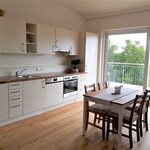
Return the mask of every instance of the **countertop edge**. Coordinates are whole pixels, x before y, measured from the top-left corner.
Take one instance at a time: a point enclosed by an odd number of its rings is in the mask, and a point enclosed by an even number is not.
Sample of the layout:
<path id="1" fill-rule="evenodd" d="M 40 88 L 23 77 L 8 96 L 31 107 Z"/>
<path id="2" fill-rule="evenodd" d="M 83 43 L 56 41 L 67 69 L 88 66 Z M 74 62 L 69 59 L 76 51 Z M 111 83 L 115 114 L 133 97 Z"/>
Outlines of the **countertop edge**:
<path id="1" fill-rule="evenodd" d="M 8 83 L 15 82 L 29 81 L 32 80 L 44 79 L 56 77 L 67 76 L 75 75 L 86 74 L 86 72 L 78 72 L 76 73 L 48 73 L 34 74 L 30 74 L 33 76 L 30 78 L 17 78 L 14 76 L 6 76 L 0 77 L 0 84 Z"/>

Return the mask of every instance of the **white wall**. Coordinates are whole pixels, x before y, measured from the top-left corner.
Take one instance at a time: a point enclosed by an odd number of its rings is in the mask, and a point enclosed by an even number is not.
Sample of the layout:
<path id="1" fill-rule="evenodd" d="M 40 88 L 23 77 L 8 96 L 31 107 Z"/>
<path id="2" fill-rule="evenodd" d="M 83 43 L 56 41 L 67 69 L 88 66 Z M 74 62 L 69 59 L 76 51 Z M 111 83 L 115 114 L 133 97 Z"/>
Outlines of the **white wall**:
<path id="1" fill-rule="evenodd" d="M 27 22 L 37 23 L 50 25 L 77 31 L 84 31 L 85 29 L 85 22 L 84 18 L 80 16 L 68 8 L 67 8 L 59 3 L 55 2 L 51 2 L 45 1 L 44 2 L 40 1 L 38 2 L 32 1 L 23 2 L 25 1 L 0 1 L 0 7 L 6 11 L 5 17 L 13 18 L 26 21 Z M 32 67 L 32 71 L 35 70 L 36 66 L 51 67 L 47 70 L 53 71 L 51 72 L 62 71 L 66 68 L 67 63 L 66 58 L 67 60 L 68 56 L 58 55 L 39 55 L 41 56 L 33 55 L 1 55 L 0 53 L 0 76 L 5 75 L 10 75 L 15 73 L 13 72 L 19 68 L 23 68 Z"/>
<path id="2" fill-rule="evenodd" d="M 87 31 L 101 33 L 99 32 L 103 29 L 107 29 L 122 28 L 132 27 L 145 26 L 150 26 L 150 18 L 149 20 L 150 15 L 150 11 L 146 11 L 144 12 L 140 12 L 128 14 L 120 15 L 111 16 L 100 18 L 95 19 L 91 19 L 87 20 L 87 25 L 86 27 Z"/>

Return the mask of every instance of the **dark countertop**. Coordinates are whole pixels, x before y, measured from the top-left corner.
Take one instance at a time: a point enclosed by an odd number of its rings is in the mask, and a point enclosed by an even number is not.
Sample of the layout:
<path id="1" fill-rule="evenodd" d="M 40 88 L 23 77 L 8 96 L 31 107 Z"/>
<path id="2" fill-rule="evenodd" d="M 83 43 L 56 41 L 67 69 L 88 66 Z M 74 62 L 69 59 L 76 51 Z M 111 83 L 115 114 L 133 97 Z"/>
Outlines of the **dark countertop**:
<path id="1" fill-rule="evenodd" d="M 58 72 L 53 72 L 51 73 L 34 74 L 31 74 L 31 77 L 30 78 L 26 77 L 18 78 L 15 76 L 6 76 L 0 77 L 0 84 L 13 82 L 17 82 L 31 80 L 41 79 L 45 78 L 45 79 L 53 77 L 57 77 L 64 76 L 74 75 L 85 74 L 85 72 L 72 73 Z"/>

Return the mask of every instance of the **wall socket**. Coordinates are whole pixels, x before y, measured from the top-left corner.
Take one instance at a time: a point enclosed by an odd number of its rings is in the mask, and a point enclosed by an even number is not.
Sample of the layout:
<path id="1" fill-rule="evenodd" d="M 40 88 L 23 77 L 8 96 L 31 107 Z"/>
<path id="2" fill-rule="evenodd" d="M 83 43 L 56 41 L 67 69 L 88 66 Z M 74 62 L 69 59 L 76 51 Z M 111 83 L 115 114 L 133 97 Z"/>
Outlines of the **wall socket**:
<path id="1" fill-rule="evenodd" d="M 43 71 L 45 69 L 42 67 L 38 67 L 37 66 L 36 71 Z"/>

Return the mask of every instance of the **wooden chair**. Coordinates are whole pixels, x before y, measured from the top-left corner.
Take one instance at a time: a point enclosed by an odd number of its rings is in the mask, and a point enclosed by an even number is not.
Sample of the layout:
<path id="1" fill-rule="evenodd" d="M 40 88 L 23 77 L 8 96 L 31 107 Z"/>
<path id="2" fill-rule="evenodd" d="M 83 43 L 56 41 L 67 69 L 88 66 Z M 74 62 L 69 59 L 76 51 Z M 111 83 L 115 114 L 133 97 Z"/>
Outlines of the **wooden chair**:
<path id="1" fill-rule="evenodd" d="M 104 81 L 103 85 L 102 83 L 102 88 L 108 88 L 109 86 L 109 85 L 108 81 Z M 98 81 L 98 90 L 101 90 L 101 85 Z"/>
<path id="2" fill-rule="evenodd" d="M 146 94 L 145 101 L 144 103 L 142 112 L 140 116 L 140 135 L 143 136 L 143 129 L 142 122 L 144 122 L 145 123 L 146 131 L 148 131 L 148 110 L 150 98 L 150 90 L 146 90 L 144 93 Z M 129 105 L 126 109 L 131 111 L 132 108 L 132 104 L 130 107 Z M 136 112 L 139 110 L 135 109 L 135 113 Z"/>
<path id="3" fill-rule="evenodd" d="M 105 120 L 107 109 L 107 107 L 100 104 L 96 104 L 96 103 L 91 105 L 90 106 L 88 102 L 88 104 L 87 115 L 88 113 L 87 118 L 86 129 L 87 131 L 88 124 L 89 124 L 100 129 L 102 129 L 102 136 L 104 140 L 105 138 Z M 96 91 L 95 84 L 91 84 L 93 85 L 84 86 L 85 92 L 85 94 L 88 94 L 90 92 L 94 92 Z M 100 126 L 96 125 L 96 116 L 99 115 L 100 119 L 101 117 L 102 122 L 102 126 Z M 94 122 L 93 123 L 89 122 L 89 113 L 93 113 L 95 114 L 94 118 Z"/>
<path id="4" fill-rule="evenodd" d="M 142 127 L 143 129 L 142 122 L 144 122 L 145 123 L 146 131 L 148 131 L 148 112 L 150 97 L 150 90 L 146 90 L 147 95 L 145 101 L 143 108 L 141 117 L 140 122 L 140 132 L 141 136 L 143 136 L 143 132 Z"/>
<path id="5" fill-rule="evenodd" d="M 140 115 L 142 112 L 143 107 L 145 100 L 146 96 L 146 92 L 144 95 L 136 95 L 134 102 L 132 106 L 132 110 L 130 110 L 124 109 L 123 116 L 123 124 L 122 126 L 129 129 L 129 133 L 128 135 L 124 134 L 121 135 L 124 136 L 128 138 L 129 138 L 130 148 L 134 147 L 133 146 L 132 135 L 132 131 L 136 131 L 137 135 L 137 141 L 141 140 L 140 139 L 139 129 L 140 123 Z M 118 126 L 118 113 L 116 111 L 112 110 L 111 109 L 110 113 L 107 114 L 108 121 L 107 122 L 107 132 L 106 139 L 110 138 L 109 137 L 109 132 L 117 133 L 118 128 L 117 124 Z M 115 127 L 116 131 L 110 129 L 110 118 L 114 118 L 111 120 L 116 121 L 116 127 L 117 125 L 116 129 Z M 135 112 L 135 109 L 137 109 L 137 112 Z"/>

